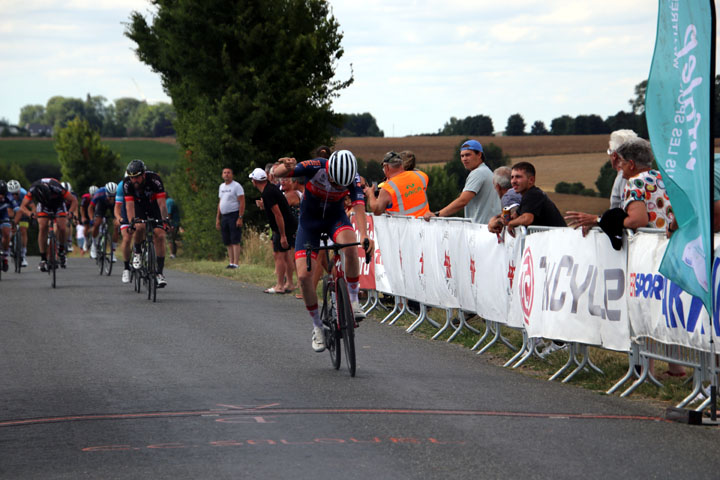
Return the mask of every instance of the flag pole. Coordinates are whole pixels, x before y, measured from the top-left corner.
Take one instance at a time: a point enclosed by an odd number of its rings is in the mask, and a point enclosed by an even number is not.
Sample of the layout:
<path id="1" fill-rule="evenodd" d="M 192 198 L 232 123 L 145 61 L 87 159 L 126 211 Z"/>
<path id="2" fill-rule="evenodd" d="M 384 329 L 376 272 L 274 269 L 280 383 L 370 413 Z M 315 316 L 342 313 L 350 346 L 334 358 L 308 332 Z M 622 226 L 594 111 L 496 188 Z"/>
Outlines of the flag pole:
<path id="1" fill-rule="evenodd" d="M 717 358 L 715 350 L 714 335 L 714 323 L 716 303 L 715 297 L 716 293 L 715 284 L 712 274 L 714 271 L 714 233 L 715 229 L 714 222 L 714 128 L 715 106 L 715 80 L 716 70 L 715 66 L 716 58 L 716 14 L 714 0 L 708 0 L 710 4 L 711 16 L 711 30 L 710 79 L 710 143 L 709 147 L 710 159 L 710 175 L 709 179 L 710 193 L 710 223 L 711 227 L 710 238 L 710 251 L 712 255 L 711 276 L 711 304 L 712 308 L 709 313 L 710 321 L 711 372 L 713 372 L 711 385 L 710 398 L 711 417 L 712 421 L 717 421 L 717 401 L 718 375 L 715 373 L 717 365 Z"/>

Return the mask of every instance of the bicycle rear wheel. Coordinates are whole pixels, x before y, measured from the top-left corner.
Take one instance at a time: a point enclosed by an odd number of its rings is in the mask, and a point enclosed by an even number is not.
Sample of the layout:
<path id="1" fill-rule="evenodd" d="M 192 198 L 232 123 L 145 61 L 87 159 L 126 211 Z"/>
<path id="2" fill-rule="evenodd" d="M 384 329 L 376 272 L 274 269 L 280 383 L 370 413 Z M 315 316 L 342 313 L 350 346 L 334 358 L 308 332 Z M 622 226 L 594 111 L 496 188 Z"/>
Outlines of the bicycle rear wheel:
<path id="1" fill-rule="evenodd" d="M 347 284 L 344 278 L 338 278 L 336 282 L 336 297 L 338 318 L 345 350 L 345 357 L 347 366 L 351 376 L 354 377 L 356 372 L 356 361 L 354 335 L 354 313 L 350 302 Z"/>
<path id="2" fill-rule="evenodd" d="M 157 272 L 155 248 L 153 242 L 148 242 L 147 247 L 147 269 L 148 283 L 147 287 L 148 299 L 156 303 L 157 283 Z"/>
<path id="3" fill-rule="evenodd" d="M 104 272 L 107 276 L 111 275 L 112 269 L 113 252 L 112 237 L 112 227 L 105 229 L 103 244 Z"/>
<path id="4" fill-rule="evenodd" d="M 338 324 L 336 316 L 337 309 L 332 299 L 328 276 L 323 278 L 323 304 L 320 315 L 324 326 L 326 347 L 330 355 L 332 364 L 335 369 L 339 369 L 341 362 L 341 334 L 338 328 Z"/>

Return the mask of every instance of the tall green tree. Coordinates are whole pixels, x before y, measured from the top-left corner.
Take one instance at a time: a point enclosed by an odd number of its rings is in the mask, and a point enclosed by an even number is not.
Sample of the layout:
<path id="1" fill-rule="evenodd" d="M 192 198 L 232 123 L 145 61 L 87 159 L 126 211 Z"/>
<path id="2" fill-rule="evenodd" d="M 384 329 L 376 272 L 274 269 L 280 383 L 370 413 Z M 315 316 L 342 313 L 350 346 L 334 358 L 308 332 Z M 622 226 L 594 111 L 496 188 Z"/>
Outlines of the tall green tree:
<path id="1" fill-rule="evenodd" d="M 222 167 L 230 165 L 241 178 L 253 168 L 287 154 L 305 158 L 316 146 L 331 143 L 333 129 L 341 126 L 341 117 L 332 111 L 332 101 L 352 80 L 333 80 L 337 63 L 343 54 L 339 25 L 325 0 L 277 0 L 270 2 L 251 0 L 153 0 L 154 12 L 149 19 L 133 11 L 125 34 L 136 43 L 138 58 L 160 74 L 165 90 L 172 99 L 177 115 L 176 127 L 178 141 L 186 153 L 180 161 L 181 171 L 185 178 L 177 192 L 185 211 L 185 246 L 190 254 L 217 256 L 223 251 L 214 228 L 216 193 Z"/>
<path id="2" fill-rule="evenodd" d="M 384 137 L 384 132 L 378 128 L 376 119 L 369 112 L 360 114 L 343 114 L 343 123 L 342 128 L 338 131 L 338 136 L 343 137 Z"/>
<path id="3" fill-rule="evenodd" d="M 551 135 L 571 135 L 575 133 L 575 122 L 574 118 L 568 115 L 564 115 L 556 118 L 551 121 Z"/>
<path id="4" fill-rule="evenodd" d="M 525 129 L 526 125 L 524 119 L 521 114 L 518 113 L 511 115 L 508 119 L 505 131 L 505 135 L 510 136 L 520 136 L 525 134 Z"/>
<path id="5" fill-rule="evenodd" d="M 41 123 L 44 121 L 45 113 L 45 107 L 42 105 L 26 105 L 21 108 L 19 120 L 20 120 L 19 124 L 24 127 L 26 124 L 33 123 Z"/>
<path id="6" fill-rule="evenodd" d="M 451 136 L 458 135 L 481 136 L 492 136 L 494 131 L 493 123 L 491 118 L 485 115 L 480 114 L 475 116 L 470 116 L 460 119 L 453 117 L 439 130 L 438 135 L 443 135 Z"/>
<path id="7" fill-rule="evenodd" d="M 107 145 L 102 144 L 99 132 L 91 127 L 89 123 L 83 119 L 77 118 L 68 122 L 66 126 L 56 131 L 55 136 L 55 148 L 61 168 L 62 180 L 71 182 L 76 191 L 85 191 L 92 185 L 103 185 L 109 181 L 116 181 L 121 175 L 121 169 L 118 162 L 119 158 L 117 154 L 113 153 Z"/>
<path id="8" fill-rule="evenodd" d="M 537 120 L 532 124 L 530 134 L 533 135 L 548 135 L 549 133 L 543 121 Z"/>

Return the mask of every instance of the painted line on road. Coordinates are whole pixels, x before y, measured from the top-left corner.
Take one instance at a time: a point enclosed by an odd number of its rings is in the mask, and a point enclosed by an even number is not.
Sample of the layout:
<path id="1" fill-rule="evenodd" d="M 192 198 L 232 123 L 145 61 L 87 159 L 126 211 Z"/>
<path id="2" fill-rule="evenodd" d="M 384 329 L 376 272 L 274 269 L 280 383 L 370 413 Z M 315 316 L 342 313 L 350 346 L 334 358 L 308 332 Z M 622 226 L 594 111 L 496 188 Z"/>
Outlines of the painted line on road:
<path id="1" fill-rule="evenodd" d="M 600 414 L 591 414 L 583 413 L 579 414 L 495 411 L 429 409 L 351 408 L 283 408 L 249 407 L 242 409 L 235 407 L 231 410 L 222 409 L 191 411 L 96 414 L 21 419 L 0 421 L 0 428 L 14 427 L 31 425 L 91 421 L 126 420 L 208 416 L 215 417 L 285 415 L 419 415 L 442 416 L 510 417 L 548 419 L 589 420 L 666 421 L 664 418 L 653 416 Z"/>

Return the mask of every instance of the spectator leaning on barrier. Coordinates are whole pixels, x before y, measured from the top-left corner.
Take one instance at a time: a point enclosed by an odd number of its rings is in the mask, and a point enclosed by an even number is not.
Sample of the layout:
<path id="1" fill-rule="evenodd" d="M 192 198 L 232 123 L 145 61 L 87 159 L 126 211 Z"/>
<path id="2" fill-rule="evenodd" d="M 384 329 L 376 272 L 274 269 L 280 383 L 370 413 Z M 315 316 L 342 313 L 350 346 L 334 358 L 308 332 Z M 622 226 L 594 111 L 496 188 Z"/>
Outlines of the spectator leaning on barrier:
<path id="1" fill-rule="evenodd" d="M 484 162 L 483 146 L 475 140 L 469 140 L 461 146 L 460 158 L 465 168 L 470 171 L 463 190 L 458 198 L 443 208 L 435 212 L 429 212 L 424 215 L 424 219 L 429 221 L 432 216 L 445 217 L 450 216 L 464 207 L 465 218 L 470 218 L 474 223 L 487 224 L 501 208 L 499 199 L 493 188 L 492 181 L 492 172 Z"/>
<path id="2" fill-rule="evenodd" d="M 386 154 L 382 163 L 383 169 L 387 179 L 380 190 L 377 199 L 371 186 L 364 186 L 364 192 L 370 209 L 376 216 L 386 212 L 393 215 L 411 216 L 419 218 L 429 212 L 428 202 L 426 194 L 428 182 L 428 176 L 424 172 L 415 170 L 405 171 L 402 157 L 398 153 L 391 151 Z"/>
<path id="3" fill-rule="evenodd" d="M 614 181 L 611 193 L 610 202 L 610 208 L 617 208 L 622 206 L 624 189 L 626 184 L 626 180 L 623 176 L 623 172 L 620 168 L 619 159 L 617 152 L 618 147 L 629 140 L 638 138 L 637 134 L 631 130 L 624 129 L 615 131 L 611 133 L 607 153 L 610 157 L 612 168 L 618 172 Z"/>
<path id="4" fill-rule="evenodd" d="M 670 226 L 675 224 L 671 206 L 660 172 L 651 168 L 654 158 L 649 142 L 638 137 L 627 141 L 618 147 L 616 152 L 619 158 L 618 164 L 627 183 L 624 190 L 621 208 L 612 208 L 599 217 L 581 212 L 567 212 L 566 218 L 571 227 L 583 227 L 584 234 L 590 226 L 599 225 L 608 235 L 614 248 L 618 251 L 622 245 L 622 232 L 624 228 L 635 229 L 642 227 L 675 229 Z M 587 216 L 594 217 L 593 225 L 588 225 Z"/>
<path id="5" fill-rule="evenodd" d="M 502 216 L 493 218 L 488 227 L 493 233 L 500 233 L 505 225 L 510 229 L 519 226 L 545 226 L 566 227 L 565 221 L 552 200 L 539 188 L 535 186 L 535 168 L 530 162 L 520 162 L 512 166 L 511 181 L 512 186 L 516 192 L 523 196 L 517 213 L 517 217 L 508 221 Z"/>
<path id="6" fill-rule="evenodd" d="M 223 241 L 227 248 L 229 260 L 229 265 L 225 268 L 238 268 L 238 264 L 241 245 L 243 218 L 245 207 L 245 199 L 243 187 L 237 182 L 233 180 L 233 172 L 231 168 L 225 168 L 222 172 L 222 177 L 224 181 L 219 187 L 219 201 L 217 210 L 216 227 L 222 234 Z"/>

